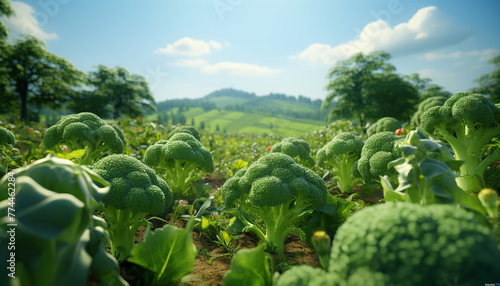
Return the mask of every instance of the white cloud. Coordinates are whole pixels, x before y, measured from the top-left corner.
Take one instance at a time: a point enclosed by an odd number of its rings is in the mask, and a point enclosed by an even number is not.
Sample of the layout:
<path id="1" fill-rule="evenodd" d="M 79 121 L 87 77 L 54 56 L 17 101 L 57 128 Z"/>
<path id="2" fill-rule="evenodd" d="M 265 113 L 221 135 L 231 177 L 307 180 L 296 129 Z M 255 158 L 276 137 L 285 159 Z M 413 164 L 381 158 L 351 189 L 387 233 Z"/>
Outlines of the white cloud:
<path id="1" fill-rule="evenodd" d="M 251 64 L 244 63 L 228 62 L 220 62 L 215 64 L 206 66 L 202 68 L 202 72 L 209 74 L 224 73 L 234 74 L 239 75 L 253 75 L 251 76 L 258 75 L 256 76 L 265 75 L 269 75 L 277 73 L 282 70 L 274 70 L 264 66 L 255 65 Z"/>
<path id="2" fill-rule="evenodd" d="M 12 7 L 14 11 L 14 15 L 7 17 L 4 16 L 0 17 L 3 22 L 8 26 L 9 32 L 12 37 L 16 38 L 23 34 L 31 35 L 42 40 L 46 40 L 57 39 L 57 34 L 53 33 L 48 34 L 42 30 L 38 21 L 36 17 L 36 12 L 33 7 L 29 5 L 22 2 L 17 1 L 13 1 L 10 3 Z"/>
<path id="3" fill-rule="evenodd" d="M 435 6 L 430 6 L 418 10 L 408 22 L 399 24 L 392 28 L 388 23 L 383 20 L 377 20 L 366 25 L 362 30 L 358 38 L 333 47 L 327 44 L 315 43 L 311 45 L 295 57 L 312 62 L 320 62 L 327 65 L 333 65 L 337 60 L 345 59 L 359 52 L 367 53 L 379 50 L 383 50 L 393 55 L 399 55 L 420 53 L 447 46 L 450 46 L 465 40 L 471 35 L 470 31 L 460 27 L 445 15 L 440 12 Z"/>
<path id="4" fill-rule="evenodd" d="M 170 63 L 170 65 L 175 66 L 195 67 L 200 67 L 208 65 L 208 62 L 202 59 L 185 59 L 183 60 L 179 60 L 173 63 Z"/>
<path id="5" fill-rule="evenodd" d="M 482 61 L 482 62 L 490 60 L 493 56 L 499 53 L 499 50 L 495 49 L 486 49 L 484 50 L 475 50 L 466 52 L 462 52 L 458 51 L 449 53 L 438 53 L 432 52 L 425 54 L 425 58 L 430 61 L 445 59 L 462 60 L 471 59 L 471 58 L 477 61 Z M 461 65 L 464 63 L 459 61 L 456 65 Z"/>
<path id="6" fill-rule="evenodd" d="M 187 37 L 185 37 L 177 41 L 172 44 L 167 44 L 166 48 L 158 48 L 154 53 L 161 53 L 173 55 L 180 55 L 193 57 L 200 56 L 206 54 L 210 54 L 212 49 L 221 49 L 222 45 L 215 41 L 211 40 L 207 42 L 201 40 L 197 40 Z"/>

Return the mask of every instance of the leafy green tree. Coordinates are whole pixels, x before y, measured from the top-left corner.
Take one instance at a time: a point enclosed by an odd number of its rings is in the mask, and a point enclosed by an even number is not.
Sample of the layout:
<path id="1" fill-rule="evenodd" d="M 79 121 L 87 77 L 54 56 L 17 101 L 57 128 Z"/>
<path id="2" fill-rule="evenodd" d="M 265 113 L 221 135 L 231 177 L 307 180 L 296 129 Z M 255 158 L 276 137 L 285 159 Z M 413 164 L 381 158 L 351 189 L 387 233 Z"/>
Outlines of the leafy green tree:
<path id="1" fill-rule="evenodd" d="M 474 92 L 489 96 L 489 101 L 493 103 L 500 103 L 500 53 L 491 59 L 488 63 L 495 65 L 496 69 L 490 73 L 486 74 L 480 76 L 476 81 L 479 85 L 479 87 L 471 89 L 473 93 Z"/>
<path id="2" fill-rule="evenodd" d="M 15 108 L 20 109 L 20 119 L 24 120 L 28 119 L 28 107 L 40 107 L 45 106 L 53 108 L 59 108 L 70 99 L 70 96 L 75 92 L 74 88 L 80 85 L 85 74 L 76 69 L 71 62 L 63 58 L 50 53 L 46 50 L 45 45 L 42 41 L 30 36 L 26 36 L 12 44 L 4 43 L 0 46 L 2 58 L 0 68 L 4 71 L 4 75 L 8 77 L 10 93 L 8 92 L 2 104 L 8 103 L 10 109 Z"/>
<path id="3" fill-rule="evenodd" d="M 91 112 L 97 115 L 102 118 L 106 118 L 111 112 L 111 108 L 109 104 L 109 98 L 105 96 L 99 94 L 88 90 L 79 90 L 72 96 L 72 100 L 68 103 L 68 107 L 73 111 L 77 113 L 86 112 Z"/>
<path id="4" fill-rule="evenodd" d="M 329 121 L 343 118 L 348 119 L 357 119 L 360 126 L 364 126 L 369 121 L 374 121 L 382 117 L 389 116 L 398 119 L 406 119 L 414 111 L 417 100 L 417 91 L 411 84 L 393 72 L 395 69 L 393 65 L 386 62 L 391 58 L 388 53 L 382 51 L 378 51 L 365 55 L 359 53 L 346 60 L 338 62 L 329 72 L 327 77 L 331 79 L 325 89 L 329 91 L 323 103 L 322 109 L 331 108 L 329 116 Z"/>
<path id="5" fill-rule="evenodd" d="M 1 110 L 7 110 L 6 107 L 10 106 L 12 99 L 8 92 L 9 82 L 7 72 L 5 65 L 6 59 L 7 61 L 6 55 L 2 52 L 0 55 L 0 94 L 4 94 L 4 98 L 0 104 Z M 7 48 L 4 46 L 9 44 L 6 41 L 7 35 L 8 35 L 6 26 L 0 21 L 0 50 L 3 51 Z M 10 2 L 6 0 L 0 0 L 0 16 L 10 16 L 13 14 L 13 10 L 11 9 Z"/>
<path id="6" fill-rule="evenodd" d="M 93 91 L 96 97 L 101 96 L 105 98 L 113 111 L 113 117 L 117 119 L 121 115 L 126 115 L 132 117 L 144 116 L 147 110 L 156 111 L 155 101 L 149 89 L 148 83 L 143 76 L 128 73 L 130 72 L 122 67 L 109 68 L 100 64 L 95 71 L 89 73 L 89 84 L 95 88 Z"/>
<path id="7" fill-rule="evenodd" d="M 10 16 L 14 13 L 12 9 L 9 1 L 5 0 L 0 0 L 0 16 L 4 15 L 6 16 Z M 7 34 L 8 35 L 6 26 L 2 23 L 0 21 L 0 41 L 1 41 L 7 38 Z"/>
<path id="8" fill-rule="evenodd" d="M 448 98 L 452 95 L 450 92 L 446 91 L 440 86 L 436 84 L 431 84 L 431 79 L 427 78 L 420 78 L 420 74 L 415 73 L 408 76 L 403 77 L 412 84 L 417 89 L 418 95 L 418 103 L 420 103 L 426 99 L 431 97 L 442 96 Z"/>

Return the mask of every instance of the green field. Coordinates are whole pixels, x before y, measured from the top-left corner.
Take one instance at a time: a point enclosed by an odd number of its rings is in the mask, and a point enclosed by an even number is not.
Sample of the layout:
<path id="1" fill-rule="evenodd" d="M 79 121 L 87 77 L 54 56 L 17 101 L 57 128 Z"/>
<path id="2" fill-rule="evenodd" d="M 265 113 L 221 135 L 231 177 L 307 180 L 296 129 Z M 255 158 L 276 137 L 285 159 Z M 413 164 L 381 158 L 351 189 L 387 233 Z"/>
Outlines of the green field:
<path id="1" fill-rule="evenodd" d="M 247 113 L 236 111 L 218 110 L 216 109 L 205 112 L 202 108 L 191 108 L 183 113 L 187 120 L 188 125 L 194 117 L 195 127 L 199 128 L 202 121 L 205 125 L 205 130 L 210 131 L 215 131 L 219 126 L 219 131 L 225 131 L 229 133 L 272 133 L 287 136 L 300 136 L 310 131 L 319 129 L 325 126 L 325 123 L 319 121 L 304 119 L 297 119 L 280 116 L 274 117 L 251 113 Z M 151 120 L 156 119 L 156 114 L 147 117 Z"/>

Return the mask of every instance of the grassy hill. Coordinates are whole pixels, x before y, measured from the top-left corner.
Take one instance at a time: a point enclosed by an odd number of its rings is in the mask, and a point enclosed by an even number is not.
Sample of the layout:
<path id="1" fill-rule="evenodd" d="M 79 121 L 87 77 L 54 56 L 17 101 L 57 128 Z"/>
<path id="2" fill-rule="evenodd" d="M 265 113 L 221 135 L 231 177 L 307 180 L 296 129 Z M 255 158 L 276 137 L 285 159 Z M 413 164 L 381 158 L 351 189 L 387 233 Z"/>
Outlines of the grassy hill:
<path id="1" fill-rule="evenodd" d="M 194 122 L 194 126 L 200 129 L 203 124 L 205 130 L 235 133 L 272 133 L 287 136 L 300 136 L 312 130 L 316 130 L 325 126 L 327 111 L 320 111 L 321 101 L 317 100 L 313 101 L 302 96 L 296 97 L 279 94 L 270 94 L 266 96 L 257 96 L 252 93 L 231 89 L 223 89 L 212 93 L 202 98 L 196 99 L 182 99 L 168 100 L 157 104 L 159 114 L 148 115 L 149 119 L 160 119 L 166 115 L 171 124 L 173 117 L 182 114 L 187 124 Z"/>
<path id="2" fill-rule="evenodd" d="M 221 109 L 217 109 L 205 111 L 201 108 L 190 108 L 189 110 L 182 112 L 186 119 L 188 126 L 194 118 L 195 127 L 199 129 L 203 121 L 206 130 L 216 131 L 218 126 L 220 132 L 225 131 L 229 133 L 253 133 L 257 134 L 264 133 L 272 133 L 285 136 L 299 136 L 303 135 L 309 131 L 319 129 L 325 126 L 324 122 L 314 120 L 290 118 L 282 116 L 278 117 L 266 116 L 259 114 L 236 111 L 229 111 Z M 157 114 L 151 114 L 148 119 L 153 120 L 157 118 Z M 179 109 L 175 109 L 171 111 L 177 113 Z"/>

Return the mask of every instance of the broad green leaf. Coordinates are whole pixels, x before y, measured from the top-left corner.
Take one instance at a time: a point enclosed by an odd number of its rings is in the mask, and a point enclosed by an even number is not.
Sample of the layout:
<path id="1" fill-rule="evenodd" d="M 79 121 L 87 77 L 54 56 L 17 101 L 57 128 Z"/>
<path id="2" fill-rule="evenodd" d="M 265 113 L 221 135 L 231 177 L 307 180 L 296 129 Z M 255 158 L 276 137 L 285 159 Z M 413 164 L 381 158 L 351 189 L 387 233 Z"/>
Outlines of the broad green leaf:
<path id="1" fill-rule="evenodd" d="M 191 227 L 184 229 L 178 228 L 171 225 L 167 225 L 152 232 L 148 230 L 145 235 L 145 239 L 140 243 L 134 246 L 131 252 L 131 257 L 127 260 L 150 270 L 156 274 L 156 285 L 169 285 L 185 276 L 193 271 L 197 250 L 193 243 L 191 235 Z"/>
<path id="2" fill-rule="evenodd" d="M 231 168 L 238 170 L 247 166 L 248 166 L 248 162 L 240 159 L 237 160 L 231 164 Z"/>
<path id="3" fill-rule="evenodd" d="M 231 261 L 231 268 L 229 272 L 227 272 L 222 282 L 222 285 L 227 286 L 237 285 L 240 286 L 272 286 L 272 279 L 273 271 L 270 262 L 271 257 L 264 250 L 265 244 L 262 244 L 257 247 L 252 249 L 242 249 L 235 254 Z"/>
<path id="4" fill-rule="evenodd" d="M 424 160 L 420 162 L 419 166 L 421 170 L 422 175 L 427 179 L 430 179 L 440 175 L 452 172 L 446 164 L 441 161 L 436 160 L 432 159 L 424 159 Z"/>
<path id="5" fill-rule="evenodd" d="M 80 150 L 76 150 L 69 153 L 59 153 L 58 152 L 57 157 L 70 160 L 73 159 L 77 159 L 83 157 L 86 151 L 86 149 L 78 149 Z"/>
<path id="6" fill-rule="evenodd" d="M 406 195 L 403 193 L 395 192 L 392 186 L 389 181 L 387 176 L 381 176 L 380 179 L 381 184 L 382 184 L 384 196 L 384 200 L 387 201 L 406 201 Z"/>

